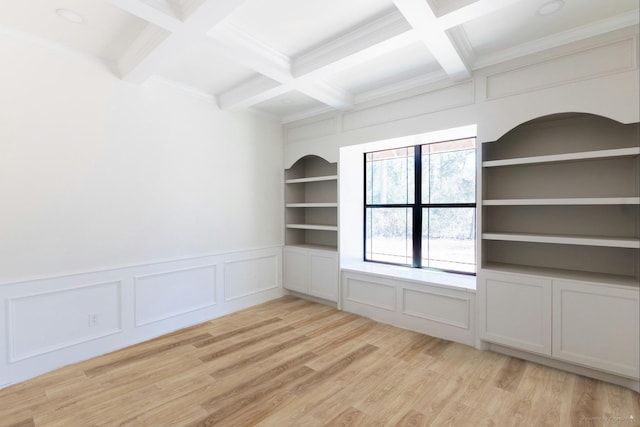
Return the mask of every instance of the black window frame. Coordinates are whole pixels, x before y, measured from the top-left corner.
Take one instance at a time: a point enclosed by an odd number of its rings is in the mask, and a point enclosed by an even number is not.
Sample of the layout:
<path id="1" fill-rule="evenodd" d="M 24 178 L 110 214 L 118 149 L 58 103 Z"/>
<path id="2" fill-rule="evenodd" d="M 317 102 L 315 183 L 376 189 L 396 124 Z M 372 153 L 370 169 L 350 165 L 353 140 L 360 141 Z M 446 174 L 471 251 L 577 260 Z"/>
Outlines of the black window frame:
<path id="1" fill-rule="evenodd" d="M 441 141 L 377 150 L 363 153 L 363 162 L 364 172 L 363 193 L 364 197 L 363 206 L 363 261 L 375 263 L 401 266 L 465 275 L 476 276 L 478 262 L 474 262 L 476 271 L 470 272 L 422 266 L 422 243 L 423 209 L 428 208 L 473 208 L 475 217 L 477 217 L 477 145 L 475 152 L 476 160 L 474 164 L 474 203 L 422 203 L 422 147 L 426 145 L 450 142 L 468 139 L 477 139 L 473 137 L 468 137 Z M 414 194 L 413 203 L 385 204 L 368 204 L 367 199 L 367 154 L 399 149 L 407 149 L 414 148 Z M 403 208 L 412 210 L 412 243 L 413 255 L 411 265 L 386 261 L 368 260 L 366 247 L 367 239 L 367 210 L 373 208 Z M 474 220 L 475 224 L 474 237 L 474 245 L 477 245 L 477 220 Z M 473 254 L 476 255 L 477 248 Z"/>

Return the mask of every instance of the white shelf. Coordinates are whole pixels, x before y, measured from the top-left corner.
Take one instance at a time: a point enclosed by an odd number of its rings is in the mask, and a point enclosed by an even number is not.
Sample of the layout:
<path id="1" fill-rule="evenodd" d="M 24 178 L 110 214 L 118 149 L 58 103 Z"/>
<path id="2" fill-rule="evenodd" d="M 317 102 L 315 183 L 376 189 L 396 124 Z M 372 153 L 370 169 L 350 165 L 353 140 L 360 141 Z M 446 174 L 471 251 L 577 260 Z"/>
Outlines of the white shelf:
<path id="1" fill-rule="evenodd" d="M 285 247 L 297 248 L 301 249 L 314 250 L 318 250 L 330 252 L 337 252 L 337 248 L 334 246 L 323 245 L 315 244 L 287 244 L 289 245 L 285 245 Z"/>
<path id="2" fill-rule="evenodd" d="M 309 177 L 301 178 L 289 179 L 285 180 L 285 183 L 288 184 L 307 183 L 311 182 L 330 181 L 336 181 L 338 177 L 337 175 L 328 175 L 326 176 Z"/>
<path id="3" fill-rule="evenodd" d="M 640 239 L 626 238 L 614 238 L 587 236 L 572 236 L 544 234 L 499 233 L 486 232 L 482 234 L 482 238 L 486 240 L 494 240 L 519 242 L 540 243 L 564 244 L 575 245 L 626 248 L 640 248 Z"/>
<path id="4" fill-rule="evenodd" d="M 330 231 L 337 231 L 338 227 L 337 226 L 325 225 L 303 224 L 286 224 L 286 228 L 295 229 L 313 230 Z"/>
<path id="5" fill-rule="evenodd" d="M 559 162 L 579 160 L 605 158 L 620 157 L 640 155 L 640 147 L 627 148 L 604 150 L 581 152 L 530 157 L 526 157 L 509 159 L 484 161 L 482 167 L 494 167 L 518 165 Z"/>
<path id="6" fill-rule="evenodd" d="M 527 206 L 550 205 L 559 205 L 557 206 L 568 205 L 640 205 L 640 197 L 609 197 L 607 198 L 557 198 L 535 199 L 501 199 L 485 200 L 481 203 L 485 206 Z"/>
<path id="7" fill-rule="evenodd" d="M 526 275 L 541 276 L 562 279 L 581 281 L 594 282 L 603 285 L 608 284 L 629 287 L 640 288 L 640 277 L 608 274 L 569 270 L 528 266 L 502 263 L 487 263 L 482 267 L 481 272 L 487 270 L 505 273 L 526 274 Z"/>
<path id="8" fill-rule="evenodd" d="M 338 204 L 334 202 L 335 203 L 287 203 L 286 206 L 288 208 L 333 208 L 338 206 Z"/>

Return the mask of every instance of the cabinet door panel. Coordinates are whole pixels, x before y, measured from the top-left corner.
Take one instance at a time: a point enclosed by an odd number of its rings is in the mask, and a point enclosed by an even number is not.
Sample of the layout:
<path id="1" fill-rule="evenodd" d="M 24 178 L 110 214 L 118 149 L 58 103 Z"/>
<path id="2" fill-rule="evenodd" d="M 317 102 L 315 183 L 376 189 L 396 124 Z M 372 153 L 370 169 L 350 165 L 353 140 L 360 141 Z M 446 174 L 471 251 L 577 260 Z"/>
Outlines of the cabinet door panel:
<path id="1" fill-rule="evenodd" d="M 332 301 L 337 301 L 338 293 L 338 268 L 337 255 L 334 253 L 328 253 L 309 251 L 309 273 L 310 294 Z"/>
<path id="2" fill-rule="evenodd" d="M 285 248 L 284 253 L 284 271 L 283 284 L 286 289 L 307 293 L 309 289 L 308 280 L 308 270 L 307 251 Z"/>
<path id="3" fill-rule="evenodd" d="M 524 276 L 493 274 L 485 274 L 480 281 L 479 297 L 480 303 L 480 337 L 485 340 L 523 350 L 545 355 L 551 355 L 551 281 Z"/>
<path id="4" fill-rule="evenodd" d="M 579 282 L 554 280 L 553 311 L 554 324 L 553 333 L 553 355 L 557 358 L 635 378 L 640 375 L 640 328 L 639 312 L 640 308 L 639 293 L 637 289 L 624 289 L 606 286 L 597 286 Z"/>

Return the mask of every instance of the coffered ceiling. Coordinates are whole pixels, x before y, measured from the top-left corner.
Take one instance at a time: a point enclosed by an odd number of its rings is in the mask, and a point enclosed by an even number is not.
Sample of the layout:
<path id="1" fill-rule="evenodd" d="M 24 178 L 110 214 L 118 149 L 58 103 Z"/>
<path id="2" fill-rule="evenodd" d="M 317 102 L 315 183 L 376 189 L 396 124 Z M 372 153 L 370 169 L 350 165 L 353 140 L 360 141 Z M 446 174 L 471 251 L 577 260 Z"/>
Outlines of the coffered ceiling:
<path id="1" fill-rule="evenodd" d="M 348 110 L 360 103 L 431 82 L 456 82 L 470 78 L 474 70 L 546 49 L 631 26 L 639 26 L 639 0 L 264 0 L 0 0 L 0 36 L 105 68 L 117 77 L 133 84 L 142 84 L 153 79 L 214 102 L 221 108 L 256 111 L 286 122 L 331 110 Z"/>

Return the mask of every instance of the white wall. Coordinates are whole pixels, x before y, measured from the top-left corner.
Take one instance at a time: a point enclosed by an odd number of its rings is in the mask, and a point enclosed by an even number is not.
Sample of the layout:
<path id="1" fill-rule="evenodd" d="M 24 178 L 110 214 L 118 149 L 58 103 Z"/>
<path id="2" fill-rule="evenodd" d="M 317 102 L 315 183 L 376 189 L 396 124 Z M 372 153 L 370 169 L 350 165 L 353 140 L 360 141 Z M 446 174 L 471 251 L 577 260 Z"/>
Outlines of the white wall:
<path id="1" fill-rule="evenodd" d="M 222 252 L 282 243 L 282 223 L 271 219 L 281 217 L 282 202 L 281 129 L 279 124 L 247 115 L 222 112 L 213 104 L 187 96 L 162 85 L 135 86 L 121 82 L 106 71 L 72 63 L 0 39 L 0 192 L 2 203 L 0 214 L 0 283 L 27 278 Z"/>
<path id="2" fill-rule="evenodd" d="M 282 136 L 280 124 L 252 115 L 220 111 L 213 103 L 198 99 L 163 84 L 131 85 L 116 79 L 108 70 L 63 58 L 0 38 L 0 316 L 0 387 L 72 361 L 98 354 L 281 295 L 281 250 L 283 236 L 283 194 Z M 86 316 L 98 313 L 98 325 L 89 325 Z"/>

